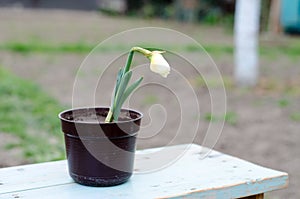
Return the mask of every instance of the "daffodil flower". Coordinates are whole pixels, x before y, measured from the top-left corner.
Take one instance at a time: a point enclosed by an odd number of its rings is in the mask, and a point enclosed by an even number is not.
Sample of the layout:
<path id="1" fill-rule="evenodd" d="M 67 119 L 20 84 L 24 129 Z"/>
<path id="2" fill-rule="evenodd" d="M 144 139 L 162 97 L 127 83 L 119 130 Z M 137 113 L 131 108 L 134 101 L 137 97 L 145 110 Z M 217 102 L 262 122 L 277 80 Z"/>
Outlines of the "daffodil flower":
<path id="1" fill-rule="evenodd" d="M 166 78 L 170 72 L 170 67 L 168 63 L 165 59 L 161 54 L 165 52 L 163 51 L 153 51 L 151 54 L 150 61 L 151 61 L 150 65 L 150 69 L 154 72 L 157 73 Z"/>
<path id="2" fill-rule="evenodd" d="M 115 121 L 118 119 L 122 105 L 130 94 L 136 89 L 143 79 L 143 77 L 139 78 L 136 82 L 129 86 L 128 85 L 132 75 L 132 71 L 130 69 L 133 56 L 134 52 L 138 52 L 150 59 L 150 67 L 151 71 L 159 74 L 165 78 L 170 72 L 170 67 L 168 63 L 165 59 L 161 54 L 166 51 L 158 51 L 156 50 L 152 51 L 139 47 L 133 47 L 130 52 L 128 56 L 127 62 L 125 67 L 120 69 L 117 76 L 117 79 L 110 109 L 104 122 L 110 122 Z"/>

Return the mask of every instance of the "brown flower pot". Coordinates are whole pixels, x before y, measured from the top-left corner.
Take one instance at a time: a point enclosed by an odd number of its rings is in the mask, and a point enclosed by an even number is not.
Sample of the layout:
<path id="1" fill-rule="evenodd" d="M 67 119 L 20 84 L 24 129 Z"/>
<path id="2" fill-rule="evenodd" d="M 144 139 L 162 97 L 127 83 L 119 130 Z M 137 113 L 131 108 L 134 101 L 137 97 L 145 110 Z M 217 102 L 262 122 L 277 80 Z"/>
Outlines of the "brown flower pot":
<path id="1" fill-rule="evenodd" d="M 118 122 L 104 123 L 104 120 L 108 112 L 109 108 L 103 107 L 97 107 L 95 108 L 82 108 L 67 110 L 60 113 L 59 117 L 61 121 L 62 130 L 64 133 L 66 151 L 70 176 L 78 183 L 89 186 L 111 186 L 120 184 L 125 182 L 129 179 L 133 172 L 134 156 L 136 145 L 136 135 L 139 130 L 142 114 L 134 110 L 122 109 Z"/>

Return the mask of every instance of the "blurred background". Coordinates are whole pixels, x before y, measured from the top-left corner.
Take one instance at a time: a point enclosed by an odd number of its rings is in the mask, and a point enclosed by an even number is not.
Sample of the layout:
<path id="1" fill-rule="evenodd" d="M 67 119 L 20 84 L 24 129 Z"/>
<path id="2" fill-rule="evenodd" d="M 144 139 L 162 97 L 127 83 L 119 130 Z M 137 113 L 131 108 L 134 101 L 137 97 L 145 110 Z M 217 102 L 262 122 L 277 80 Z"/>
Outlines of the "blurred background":
<path id="1" fill-rule="evenodd" d="M 300 143 L 300 110 L 300 0 L 274 0 L 248 1 L 260 5 L 254 8 L 258 13 L 248 26 L 246 3 L 242 4 L 242 0 L 89 0 L 0 0 L 0 167 L 64 159 L 65 155 L 63 139 L 57 114 L 72 105 L 72 89 L 76 74 L 88 80 L 95 75 L 94 70 L 86 74 L 77 74 L 78 67 L 88 53 L 100 42 L 112 35 L 133 28 L 152 26 L 170 28 L 181 32 L 200 42 L 217 64 L 222 75 L 227 94 L 227 114 L 214 116 L 209 108 L 202 109 L 201 116 L 193 118 L 200 121 L 200 131 L 205 130 L 210 122 L 219 123 L 225 120 L 225 126 L 215 149 L 267 167 L 288 172 L 290 176 L 289 188 L 267 194 L 265 198 L 298 198 L 300 194 Z M 209 76 L 206 83 L 201 76 L 193 76 L 191 71 L 190 81 L 202 103 L 210 104 L 210 97 L 206 87 L 221 91 L 223 84 L 215 76 Z M 168 103 L 168 99 L 161 99 L 156 95 L 149 93 L 139 98 L 140 104 L 136 105 L 139 110 L 145 110 L 155 103 Z M 171 131 L 138 146 L 139 149 L 164 145 L 172 135 Z M 124 47 L 101 50 L 102 56 L 111 58 L 124 51 Z M 192 46 L 186 46 L 182 48 L 189 57 L 198 56 L 197 49 Z M 203 60 L 202 66 L 210 73 L 210 63 Z M 251 71 L 245 70 L 238 59 L 239 55 Z M 250 43 L 243 43 L 246 39 L 238 34 L 248 34 Z M 200 135 L 194 142 L 201 144 L 202 140 Z M 115 74 L 111 73 L 111 79 L 115 80 Z M 104 92 L 110 98 L 110 91 Z M 174 40 L 174 48 L 179 46 Z"/>

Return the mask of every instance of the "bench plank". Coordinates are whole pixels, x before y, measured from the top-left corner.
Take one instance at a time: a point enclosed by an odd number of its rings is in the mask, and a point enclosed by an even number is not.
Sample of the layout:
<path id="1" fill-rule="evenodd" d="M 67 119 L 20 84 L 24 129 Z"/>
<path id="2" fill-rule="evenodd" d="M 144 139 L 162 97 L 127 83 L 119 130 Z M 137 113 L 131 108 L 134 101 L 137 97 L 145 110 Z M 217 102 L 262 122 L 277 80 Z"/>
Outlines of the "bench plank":
<path id="1" fill-rule="evenodd" d="M 52 162 L 20 166 L 4 168 L 0 169 L 0 194 L 10 192 L 27 190 L 29 189 L 46 187 L 61 184 L 73 183 L 73 181 L 68 175 L 68 171 L 66 165 L 66 161 L 55 161 L 57 162 Z"/>
<path id="2" fill-rule="evenodd" d="M 79 198 L 147 198 L 180 198 L 184 197 L 197 198 L 239 198 L 256 195 L 261 198 L 262 193 L 286 187 L 288 183 L 288 174 L 259 166 L 254 164 L 213 150 L 206 159 L 201 159 L 200 153 L 204 148 L 198 145 L 193 144 L 191 145 L 180 145 L 176 146 L 138 151 L 135 166 L 137 172 L 149 167 L 149 165 L 154 165 L 165 156 L 160 154 L 174 154 L 182 151 L 182 157 L 169 166 L 154 172 L 135 174 L 127 183 L 113 187 L 103 187 L 99 188 L 82 186 L 74 183 L 67 173 L 67 168 L 66 161 L 61 161 L 15 167 L 0 169 L 0 198 L 16 198 L 16 197 L 32 199 L 37 198 L 59 198 L 63 199 L 70 198 L 74 199 Z M 167 153 L 160 153 L 164 149 Z"/>

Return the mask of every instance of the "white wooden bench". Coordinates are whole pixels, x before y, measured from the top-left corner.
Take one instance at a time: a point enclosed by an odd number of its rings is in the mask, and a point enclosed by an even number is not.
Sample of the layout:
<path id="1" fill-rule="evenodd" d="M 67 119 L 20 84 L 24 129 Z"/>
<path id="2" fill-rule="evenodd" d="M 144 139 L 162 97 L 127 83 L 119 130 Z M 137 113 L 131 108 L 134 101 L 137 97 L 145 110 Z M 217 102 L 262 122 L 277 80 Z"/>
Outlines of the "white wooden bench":
<path id="1" fill-rule="evenodd" d="M 236 198 L 261 199 L 264 197 L 264 193 L 286 187 L 288 183 L 288 174 L 259 166 L 237 158 L 214 151 L 212 151 L 206 159 L 200 159 L 199 151 L 202 149 L 199 145 L 192 144 L 180 159 L 166 168 L 153 172 L 142 174 L 134 174 L 130 180 L 126 183 L 115 187 L 90 187 L 84 186 L 74 183 L 68 174 L 66 161 L 59 161 L 13 167 L 0 169 L 0 199 L 7 199 L 11 198 L 38 199 L 45 198 L 70 199 L 93 198 L 105 199 L 130 198 L 201 198 L 210 199 L 214 198 L 219 199 Z M 171 150 L 184 150 L 186 145 L 179 145 L 168 148 Z M 136 160 L 137 165 L 142 165 L 143 161 L 151 162 L 151 159 L 143 158 Z M 147 149 L 136 153 L 145 153 L 154 149 Z"/>

